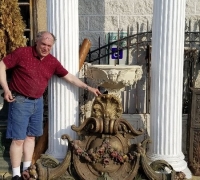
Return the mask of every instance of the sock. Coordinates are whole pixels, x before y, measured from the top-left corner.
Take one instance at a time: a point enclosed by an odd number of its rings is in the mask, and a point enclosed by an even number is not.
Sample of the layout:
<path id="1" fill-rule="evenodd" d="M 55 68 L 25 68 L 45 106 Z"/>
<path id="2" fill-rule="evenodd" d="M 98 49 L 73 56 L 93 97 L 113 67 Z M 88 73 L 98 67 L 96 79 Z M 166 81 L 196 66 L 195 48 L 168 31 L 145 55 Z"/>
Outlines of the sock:
<path id="1" fill-rule="evenodd" d="M 27 168 L 31 165 L 31 161 L 25 161 L 27 162 L 23 162 L 23 171 L 29 169 Z"/>
<path id="2" fill-rule="evenodd" d="M 20 165 L 19 167 L 13 168 L 12 167 L 13 177 L 17 175 L 20 177 L 21 176 L 20 169 Z"/>

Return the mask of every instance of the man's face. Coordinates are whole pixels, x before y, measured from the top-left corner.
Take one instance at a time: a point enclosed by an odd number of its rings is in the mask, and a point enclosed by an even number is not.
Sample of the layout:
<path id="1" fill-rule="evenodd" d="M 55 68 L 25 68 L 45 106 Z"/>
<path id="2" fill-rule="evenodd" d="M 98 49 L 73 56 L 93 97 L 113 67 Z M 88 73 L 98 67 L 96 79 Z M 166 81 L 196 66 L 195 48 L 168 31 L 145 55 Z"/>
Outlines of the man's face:
<path id="1" fill-rule="evenodd" d="M 41 59 L 42 59 L 49 54 L 51 50 L 54 43 L 54 40 L 51 34 L 47 33 L 45 33 L 40 39 L 36 41 L 36 49 L 37 53 L 40 58 Z"/>

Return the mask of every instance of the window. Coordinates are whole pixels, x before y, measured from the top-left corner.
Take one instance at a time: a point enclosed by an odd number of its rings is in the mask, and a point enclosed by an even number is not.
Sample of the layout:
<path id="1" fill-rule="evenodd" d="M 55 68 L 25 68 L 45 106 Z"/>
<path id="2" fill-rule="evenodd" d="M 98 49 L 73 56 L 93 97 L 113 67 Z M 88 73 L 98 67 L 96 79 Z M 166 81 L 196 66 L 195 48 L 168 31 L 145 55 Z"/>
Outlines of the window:
<path id="1" fill-rule="evenodd" d="M 33 3 L 32 1 L 34 0 L 18 0 L 19 6 L 21 10 L 21 14 L 26 25 L 26 28 L 24 34 L 26 37 L 27 39 L 28 37 L 27 45 L 33 45 L 34 41 L 33 43 L 33 21 L 34 17 L 33 12 Z"/>

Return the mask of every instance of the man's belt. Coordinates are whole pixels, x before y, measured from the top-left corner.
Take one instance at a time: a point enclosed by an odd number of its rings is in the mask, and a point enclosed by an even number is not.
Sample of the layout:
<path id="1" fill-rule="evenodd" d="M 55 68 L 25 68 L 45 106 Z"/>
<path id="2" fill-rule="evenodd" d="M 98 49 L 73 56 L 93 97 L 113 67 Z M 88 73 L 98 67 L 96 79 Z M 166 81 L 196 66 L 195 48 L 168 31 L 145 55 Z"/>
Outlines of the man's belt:
<path id="1" fill-rule="evenodd" d="M 17 96 L 22 96 L 26 98 L 27 99 L 32 100 L 39 99 L 37 98 L 29 97 L 19 93 L 15 91 L 12 91 L 12 94 L 13 98 Z"/>

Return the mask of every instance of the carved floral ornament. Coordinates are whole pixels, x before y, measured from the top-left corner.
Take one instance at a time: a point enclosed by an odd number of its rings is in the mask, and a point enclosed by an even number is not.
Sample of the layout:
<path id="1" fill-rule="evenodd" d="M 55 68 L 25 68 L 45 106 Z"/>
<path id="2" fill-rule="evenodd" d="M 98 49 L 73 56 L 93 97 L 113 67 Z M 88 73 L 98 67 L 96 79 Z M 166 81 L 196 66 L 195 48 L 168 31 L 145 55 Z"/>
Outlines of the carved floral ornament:
<path id="1" fill-rule="evenodd" d="M 166 161 L 162 160 L 154 161 L 149 165 L 146 155 L 146 146 L 149 140 L 147 139 L 140 143 L 136 144 L 131 144 L 129 140 L 143 134 L 143 130 L 137 130 L 127 121 L 121 117 L 122 111 L 122 107 L 119 98 L 114 95 L 108 94 L 99 96 L 94 100 L 91 111 L 92 115 L 88 118 L 77 128 L 74 124 L 71 128 L 80 136 L 80 140 L 72 140 L 67 134 L 61 135 L 63 140 L 68 140 L 68 149 L 64 159 L 60 164 L 58 161 L 47 155 L 43 155 L 36 163 L 27 170 L 22 173 L 24 179 L 55 180 L 67 179 L 76 180 L 103 180 L 107 179 L 112 180 L 133 180 L 137 176 L 139 168 L 142 168 L 143 172 L 147 179 L 154 180 L 167 180 L 184 179 L 184 175 L 182 172 L 175 172 L 171 166 Z M 164 171 L 166 167 L 172 171 L 169 173 L 158 173 L 157 171 L 161 169 Z M 179 178 L 181 175 L 183 178 Z"/>

